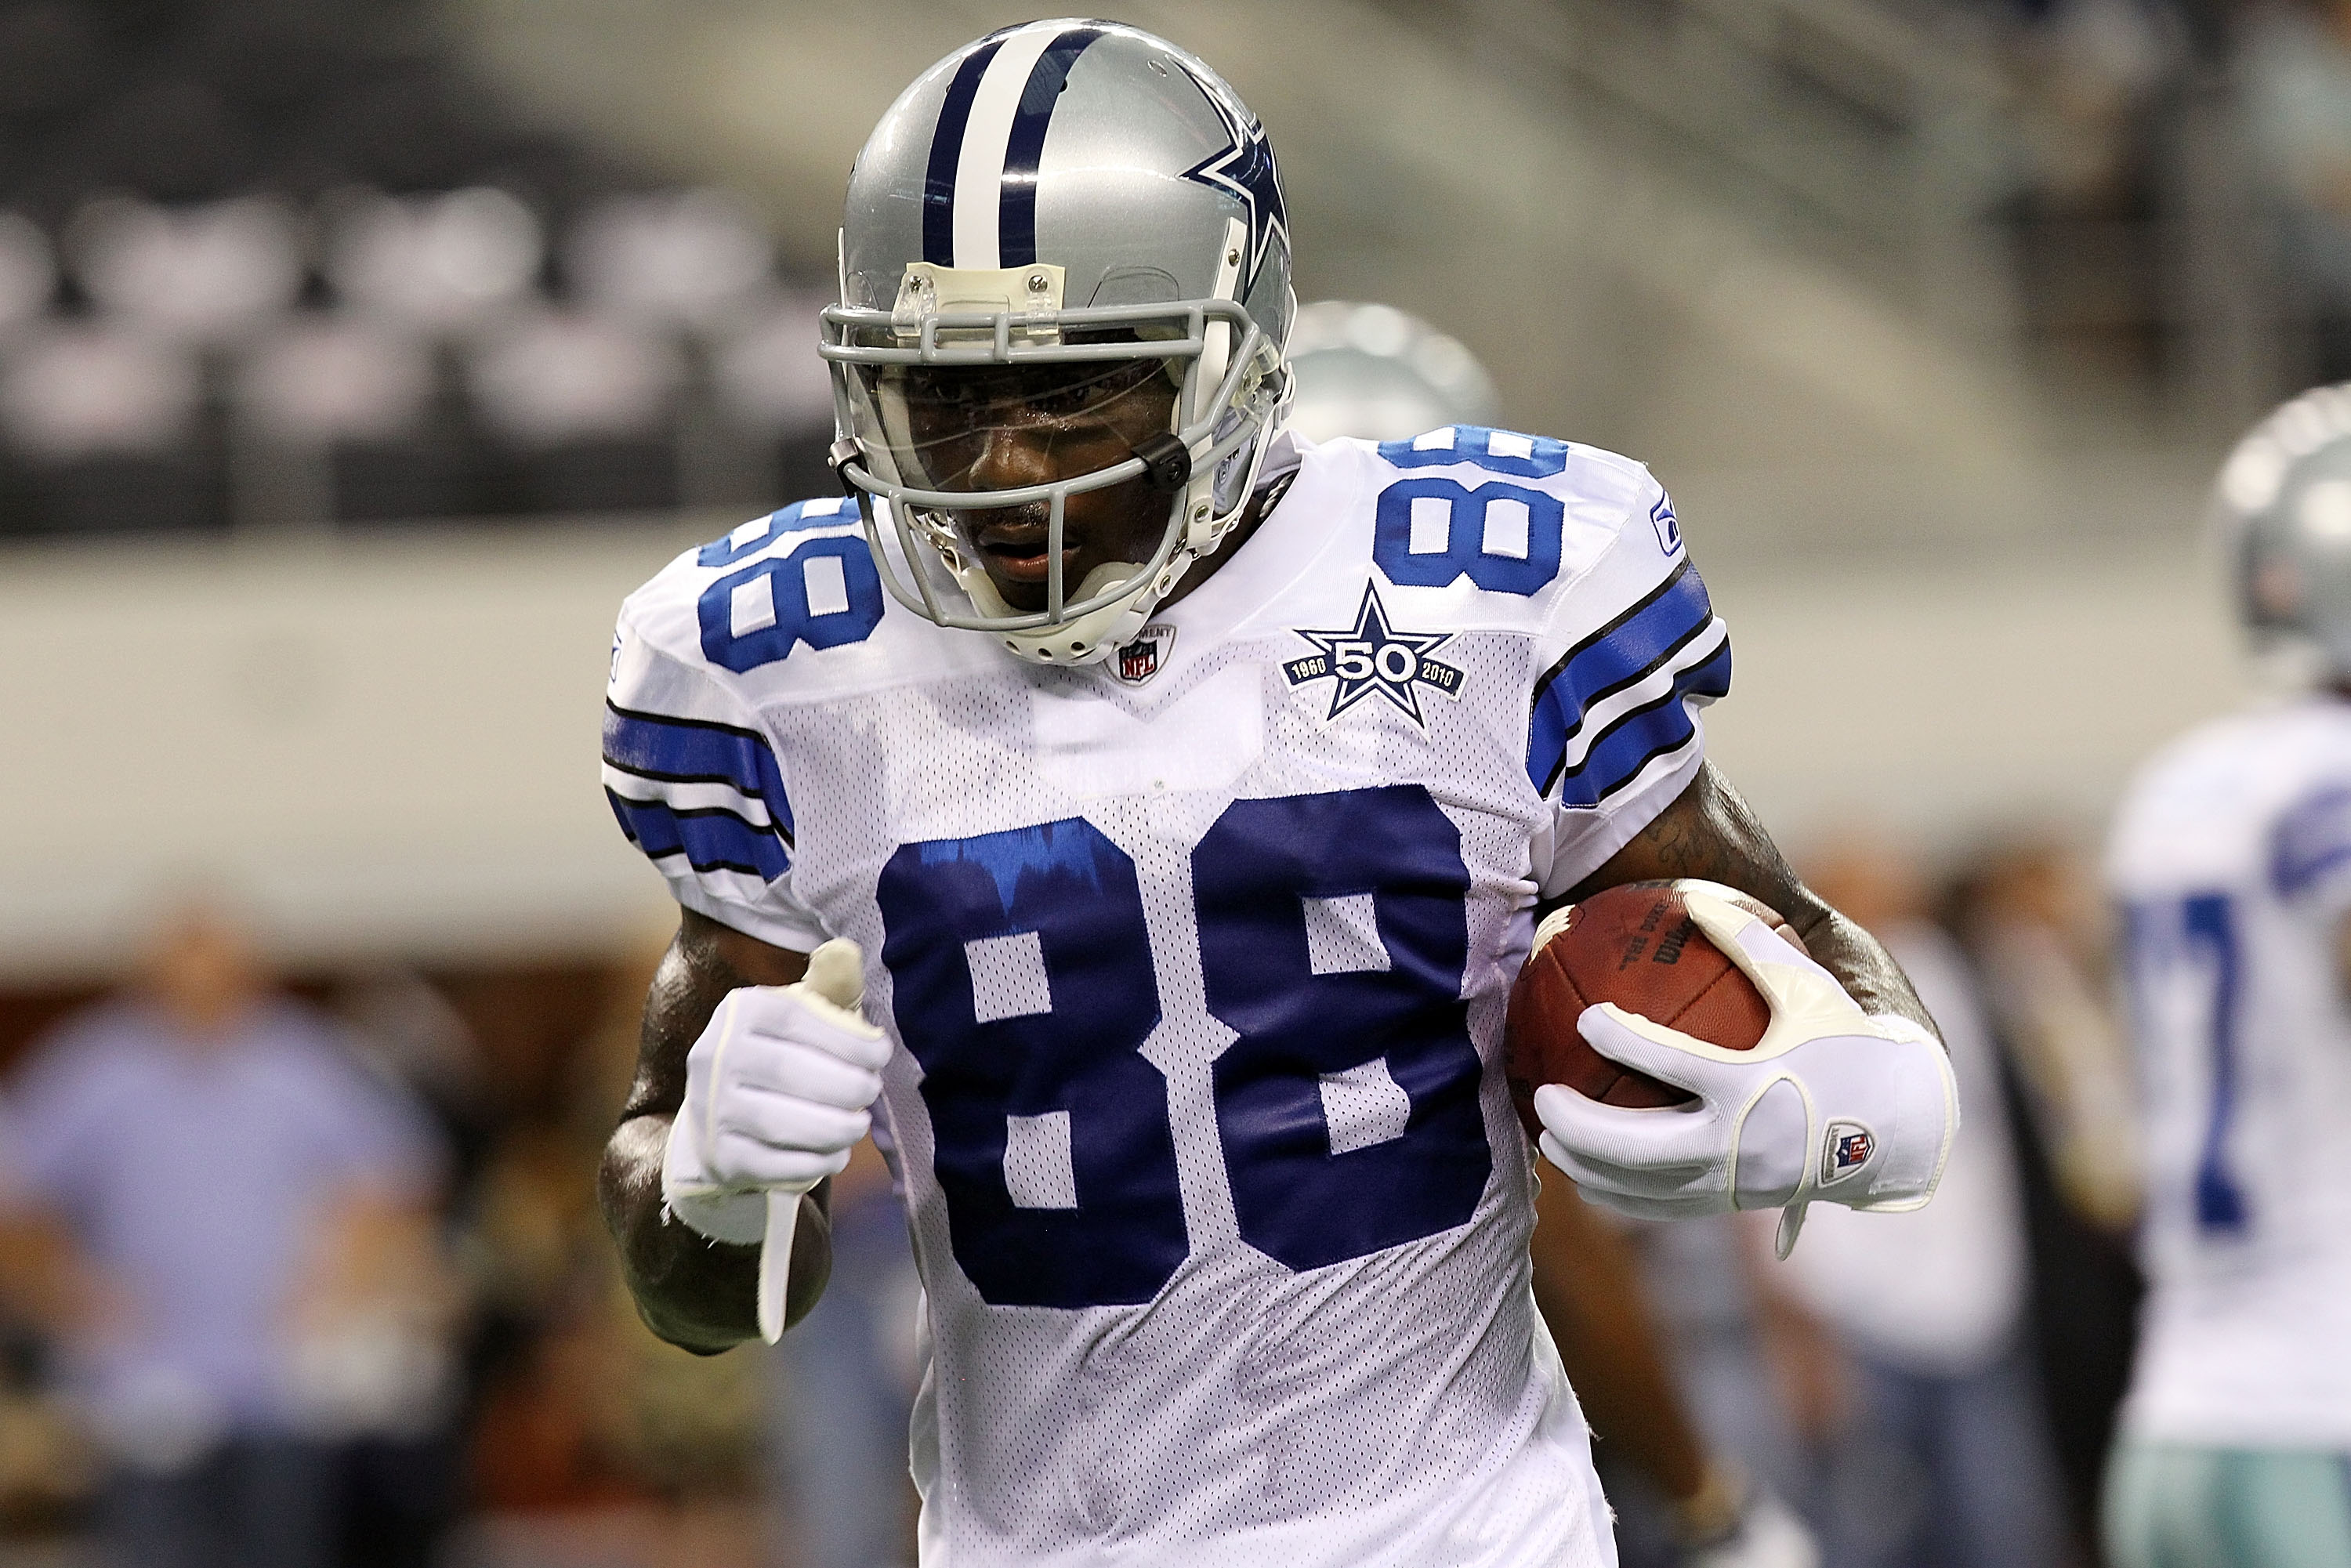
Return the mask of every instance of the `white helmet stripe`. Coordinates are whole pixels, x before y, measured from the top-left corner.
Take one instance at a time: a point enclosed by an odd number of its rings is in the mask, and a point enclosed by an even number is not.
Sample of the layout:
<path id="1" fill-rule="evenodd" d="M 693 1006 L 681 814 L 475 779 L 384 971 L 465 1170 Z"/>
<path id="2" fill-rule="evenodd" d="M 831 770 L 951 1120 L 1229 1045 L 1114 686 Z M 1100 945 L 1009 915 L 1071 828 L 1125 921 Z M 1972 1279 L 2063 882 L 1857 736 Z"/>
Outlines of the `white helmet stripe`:
<path id="1" fill-rule="evenodd" d="M 996 269 L 1004 266 L 999 248 L 1000 184 L 1014 122 L 1033 68 L 1063 28 L 1057 23 L 1032 23 L 1005 37 L 980 79 L 971 105 L 956 163 L 953 222 L 954 264 L 958 268 Z"/>

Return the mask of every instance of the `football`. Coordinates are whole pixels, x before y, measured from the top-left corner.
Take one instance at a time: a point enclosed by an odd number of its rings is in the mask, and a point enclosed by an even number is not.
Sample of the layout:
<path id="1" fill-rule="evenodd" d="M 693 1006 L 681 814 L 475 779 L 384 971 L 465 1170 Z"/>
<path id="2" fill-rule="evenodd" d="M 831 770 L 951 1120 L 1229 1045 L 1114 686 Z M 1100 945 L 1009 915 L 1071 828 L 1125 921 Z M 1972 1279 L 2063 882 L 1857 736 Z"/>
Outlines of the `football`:
<path id="1" fill-rule="evenodd" d="M 1782 916 L 1752 898 L 1709 882 L 1640 882 L 1606 889 L 1555 915 L 1538 930 L 1536 946 L 1513 986 L 1506 1017 L 1505 1072 L 1520 1118 L 1532 1136 L 1541 1132 L 1531 1101 L 1537 1087 L 1562 1083 L 1606 1104 L 1637 1108 L 1672 1106 L 1693 1098 L 1687 1092 L 1618 1064 L 1594 1051 L 1576 1030 L 1584 1008 L 1604 1000 L 1729 1050 L 1752 1050 L 1771 1022 L 1768 1004 L 1750 980 L 1704 935 L 1688 913 L 1684 890 L 1698 887 L 1749 909 L 1802 949 L 1802 942 Z"/>

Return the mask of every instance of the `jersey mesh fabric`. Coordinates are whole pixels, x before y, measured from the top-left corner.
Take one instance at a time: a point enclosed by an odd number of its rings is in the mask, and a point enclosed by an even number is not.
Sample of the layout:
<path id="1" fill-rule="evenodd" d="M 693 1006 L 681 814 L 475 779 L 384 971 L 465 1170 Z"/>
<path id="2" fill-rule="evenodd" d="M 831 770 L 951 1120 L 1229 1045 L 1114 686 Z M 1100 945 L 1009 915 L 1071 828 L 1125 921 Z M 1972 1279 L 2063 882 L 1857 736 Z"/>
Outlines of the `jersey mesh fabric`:
<path id="1" fill-rule="evenodd" d="M 868 956 L 867 1012 L 900 1040 L 883 1090 L 925 1289 L 930 1366 L 914 1433 L 925 1563 L 1601 1563 L 1614 1556 L 1582 1423 L 1531 1302 L 1527 1260 L 1534 1172 L 1499 1070 L 1502 1009 L 1529 943 L 1538 886 L 1565 886 L 1590 871 L 1681 791 L 1703 751 L 1697 724 L 1586 805 L 1545 799 L 1530 764 L 1530 707 L 1537 679 L 1678 570 L 1679 542 L 1652 524 L 1662 494 L 1637 465 L 1582 448 L 1546 486 L 1563 499 L 1560 570 L 1535 592 L 1488 592 L 1471 582 L 1400 587 L 1374 564 L 1374 502 L 1401 471 L 1363 443 L 1310 449 L 1280 508 L 1216 576 L 1157 619 L 1174 631 L 1154 675 L 1130 687 L 1105 666 L 1047 670 L 890 608 L 865 639 L 732 674 L 702 662 L 695 608 L 720 573 L 684 556 L 624 609 L 613 703 L 632 711 L 650 699 L 632 673 L 701 667 L 730 697 L 695 711 L 750 711 L 771 743 L 796 827 L 790 869 L 739 923 L 755 931 L 811 926 L 858 939 Z M 907 850 L 1075 821 L 1132 863 L 1159 1013 L 1138 1049 L 1161 1077 L 1182 1229 L 1179 1260 L 1146 1301 L 1071 1306 L 992 1303 L 958 1255 L 929 1079 L 901 1028 L 917 1004 L 883 959 L 893 935 L 877 888 Z M 1381 789 L 1427 804 L 1413 821 L 1458 840 L 1467 956 L 1450 1001 L 1465 1022 L 1484 1180 L 1454 1224 L 1332 1262 L 1292 1268 L 1246 1239 L 1217 1066 L 1244 1037 L 1211 1010 L 1201 847 L 1238 809 Z M 1356 627 L 1370 590 L 1394 633 L 1447 638 L 1421 651 L 1460 673 L 1453 691 L 1422 681 L 1335 709 L 1336 679 L 1298 670 L 1320 632 Z M 747 892 L 739 872 L 705 877 L 678 854 L 659 862 L 682 894 L 721 919 Z M 1057 1009 L 1077 980 L 1050 972 L 1041 980 Z M 1029 1128 L 1030 1159 L 1067 1133 Z M 1719 622 L 1693 624 L 1698 658 Z M 1669 668 L 1655 689 L 1682 702 Z M 1374 891 L 1333 883 L 1316 897 Z"/>
<path id="2" fill-rule="evenodd" d="M 2108 870 L 2130 929 L 2133 1031 L 2145 1090 L 2147 1200 L 2140 1250 L 2152 1284 L 2125 1424 L 2139 1438 L 2216 1447 L 2351 1448 L 2351 1019 L 2345 1003 L 2335 934 L 2351 898 L 2341 872 L 2351 860 L 2351 819 L 2330 826 L 2332 800 L 2351 792 L 2351 703 L 2319 698 L 2218 721 L 2192 733 L 2151 761 L 2128 793 L 2111 841 Z"/>

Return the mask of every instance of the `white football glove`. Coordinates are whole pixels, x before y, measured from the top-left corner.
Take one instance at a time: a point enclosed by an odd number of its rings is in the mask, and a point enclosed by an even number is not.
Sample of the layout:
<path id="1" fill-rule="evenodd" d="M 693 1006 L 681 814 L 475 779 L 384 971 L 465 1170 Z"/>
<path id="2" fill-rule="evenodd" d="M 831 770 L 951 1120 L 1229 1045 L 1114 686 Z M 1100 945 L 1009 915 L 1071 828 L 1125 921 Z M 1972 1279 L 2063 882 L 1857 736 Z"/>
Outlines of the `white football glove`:
<path id="1" fill-rule="evenodd" d="M 725 997 L 688 1054 L 685 1098 L 673 1123 L 664 1162 L 663 1192 L 670 1212 L 706 1238 L 739 1245 L 760 1244 L 768 1235 L 768 1193 L 790 1195 L 785 1207 L 796 1214 L 798 1196 L 846 1166 L 850 1150 L 867 1134 L 892 1046 L 856 1009 L 862 998 L 862 956 L 855 942 L 834 938 L 811 954 L 806 977 L 792 986 L 740 988 Z"/>
<path id="2" fill-rule="evenodd" d="M 1578 1030 L 1601 1055 L 1694 1092 L 1695 1102 L 1672 1108 L 1635 1109 L 1602 1104 L 1562 1085 L 1546 1085 L 1534 1094 L 1542 1153 L 1595 1202 L 1635 1218 L 1677 1218 L 1748 1208 L 1782 1207 L 1779 1255 L 1792 1248 L 1810 1201 L 1829 1201 L 1871 1210 L 1903 1210 L 1924 1205 L 1938 1181 L 1959 1121 L 1956 1090 L 1947 1055 L 1929 1031 L 1900 1016 L 1864 1013 L 1834 977 L 1720 889 L 1683 883 L 1691 919 L 1758 986 L 1771 1008 L 1771 1024 L 1751 1051 L 1720 1048 L 1605 1002 L 1584 1009 Z"/>

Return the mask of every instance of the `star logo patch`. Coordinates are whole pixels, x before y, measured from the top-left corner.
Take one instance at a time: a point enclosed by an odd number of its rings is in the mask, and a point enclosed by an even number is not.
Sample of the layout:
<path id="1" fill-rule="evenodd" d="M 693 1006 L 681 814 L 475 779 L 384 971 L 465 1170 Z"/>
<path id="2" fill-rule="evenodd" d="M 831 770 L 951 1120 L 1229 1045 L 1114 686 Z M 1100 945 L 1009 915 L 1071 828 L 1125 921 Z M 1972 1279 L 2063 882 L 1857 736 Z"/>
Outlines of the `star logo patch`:
<path id="1" fill-rule="evenodd" d="M 1458 696 L 1465 677 L 1462 670 L 1431 657 L 1432 652 L 1451 640 L 1454 633 L 1412 633 L 1394 629 L 1373 585 L 1367 584 L 1353 627 L 1331 631 L 1296 630 L 1295 633 L 1319 649 L 1316 653 L 1286 662 L 1281 668 L 1292 687 L 1328 678 L 1336 682 L 1326 722 L 1374 695 L 1383 698 L 1418 725 L 1426 726 L 1416 694 L 1425 685 L 1450 699 Z"/>
<path id="2" fill-rule="evenodd" d="M 1248 117 L 1220 91 L 1194 77 L 1194 82 L 1225 126 L 1228 146 L 1184 172 L 1181 178 L 1227 193 L 1246 208 L 1249 231 L 1247 254 L 1237 297 L 1246 298 L 1277 237 L 1287 252 L 1286 208 L 1270 141 L 1260 122 Z"/>

